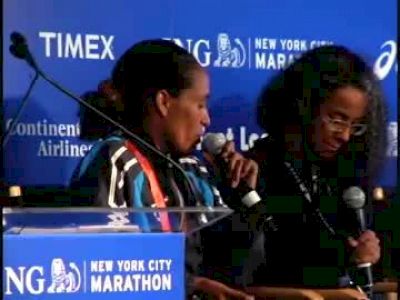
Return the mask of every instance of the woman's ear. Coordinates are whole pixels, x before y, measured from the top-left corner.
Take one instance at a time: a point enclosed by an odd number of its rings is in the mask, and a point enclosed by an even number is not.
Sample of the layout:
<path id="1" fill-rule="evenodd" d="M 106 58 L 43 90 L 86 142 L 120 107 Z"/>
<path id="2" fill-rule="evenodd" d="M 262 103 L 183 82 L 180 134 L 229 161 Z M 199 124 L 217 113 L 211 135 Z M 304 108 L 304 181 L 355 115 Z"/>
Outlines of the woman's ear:
<path id="1" fill-rule="evenodd" d="M 156 109 L 162 117 L 166 117 L 168 115 L 171 105 L 171 97 L 169 93 L 165 90 L 160 90 L 156 93 L 155 98 L 155 105 Z"/>

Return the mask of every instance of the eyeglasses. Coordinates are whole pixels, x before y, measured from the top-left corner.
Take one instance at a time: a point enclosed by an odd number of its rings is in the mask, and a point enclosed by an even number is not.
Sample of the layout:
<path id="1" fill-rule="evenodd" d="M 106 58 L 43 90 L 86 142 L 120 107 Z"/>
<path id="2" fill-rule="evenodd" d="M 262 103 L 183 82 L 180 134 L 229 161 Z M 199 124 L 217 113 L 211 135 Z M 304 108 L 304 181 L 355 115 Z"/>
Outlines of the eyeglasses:
<path id="1" fill-rule="evenodd" d="M 321 118 L 323 119 L 322 120 L 328 124 L 329 128 L 332 132 L 339 133 L 341 133 L 348 128 L 350 128 L 350 131 L 353 136 L 359 136 L 363 135 L 366 131 L 367 129 L 367 125 L 365 124 L 357 123 L 353 123 L 353 124 L 347 121 L 345 121 L 341 119 L 336 119 L 328 117 L 330 116 L 325 116 Z"/>

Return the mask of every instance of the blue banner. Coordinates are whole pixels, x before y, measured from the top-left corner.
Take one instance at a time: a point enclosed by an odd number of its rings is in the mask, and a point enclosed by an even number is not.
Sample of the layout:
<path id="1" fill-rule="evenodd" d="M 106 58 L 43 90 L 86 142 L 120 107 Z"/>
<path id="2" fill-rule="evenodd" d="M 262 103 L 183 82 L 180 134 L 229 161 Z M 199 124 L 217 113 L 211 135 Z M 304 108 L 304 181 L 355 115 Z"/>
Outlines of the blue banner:
<path id="1" fill-rule="evenodd" d="M 371 0 L 339 1 L 330 2 L 314 0 L 304 1 L 265 1 L 261 0 L 245 1 L 210 1 L 161 0 L 133 1 L 87 0 L 73 3 L 67 0 L 4 0 L 4 48 L 8 50 L 10 32 L 20 31 L 26 36 L 31 49 L 44 71 L 78 95 L 96 88 L 99 82 L 108 77 L 116 59 L 133 43 L 146 38 L 162 38 L 171 39 L 194 54 L 201 64 L 209 70 L 212 87 L 210 110 L 212 121 L 210 131 L 223 132 L 234 139 L 239 150 L 246 150 L 264 133 L 255 123 L 255 108 L 256 98 L 262 87 L 269 79 L 306 50 L 326 44 L 342 44 L 359 53 L 372 65 L 383 86 L 389 109 L 387 160 L 383 166 L 384 172 L 378 183 L 390 187 L 396 186 L 397 136 L 397 39 L 396 23 L 397 1 L 388 0 L 383 3 Z M 78 162 L 92 146 L 91 142 L 79 139 L 80 128 L 77 104 L 43 81 L 39 81 L 34 89 L 24 113 L 13 132 L 5 153 L 5 174 L 7 182 L 23 185 L 67 185 L 70 177 Z M 4 51 L 4 63 L 5 127 L 8 128 L 33 75 L 28 66 Z"/>
<path id="2" fill-rule="evenodd" d="M 8 234 L 4 235 L 3 284 L 3 300 L 22 300 L 35 299 L 52 300 L 83 299 L 81 300 L 100 299 L 184 299 L 184 233 L 169 234 L 161 233 L 139 234 L 125 233 L 109 233 L 95 234 L 81 233 L 79 234 L 42 234 L 18 235 Z"/>

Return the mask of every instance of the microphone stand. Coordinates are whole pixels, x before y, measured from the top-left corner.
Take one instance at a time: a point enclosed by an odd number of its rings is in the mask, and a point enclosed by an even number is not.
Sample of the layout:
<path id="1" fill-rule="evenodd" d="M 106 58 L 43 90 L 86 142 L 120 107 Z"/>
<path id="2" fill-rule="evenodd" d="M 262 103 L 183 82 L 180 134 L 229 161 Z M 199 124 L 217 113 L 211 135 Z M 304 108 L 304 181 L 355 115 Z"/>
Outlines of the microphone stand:
<path id="1" fill-rule="evenodd" d="M 28 102 L 28 98 L 32 92 L 33 88 L 39 77 L 39 75 L 37 71 L 36 70 L 34 77 L 31 82 L 22 100 L 22 102 L 19 108 L 8 129 L 5 133 L 2 140 L 2 149 L 4 149 L 17 123 L 20 118 L 25 107 Z"/>

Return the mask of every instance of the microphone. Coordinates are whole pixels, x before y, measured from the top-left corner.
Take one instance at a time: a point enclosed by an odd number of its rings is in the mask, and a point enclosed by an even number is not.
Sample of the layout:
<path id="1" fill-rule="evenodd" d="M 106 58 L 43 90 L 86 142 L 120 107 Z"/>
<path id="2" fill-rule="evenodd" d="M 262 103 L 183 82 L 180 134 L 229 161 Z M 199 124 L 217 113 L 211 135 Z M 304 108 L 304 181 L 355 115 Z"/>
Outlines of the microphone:
<path id="1" fill-rule="evenodd" d="M 217 158 L 219 157 L 221 153 L 223 148 L 227 141 L 224 134 L 220 133 L 207 133 L 204 137 L 202 141 L 202 149 L 206 152 Z M 238 192 L 240 196 L 242 196 L 241 200 L 244 205 L 249 208 L 255 205 L 261 201 L 261 198 L 256 191 L 251 188 L 244 182 L 240 181 L 237 188 L 234 189 Z"/>
<path id="2" fill-rule="evenodd" d="M 12 44 L 10 47 L 10 52 L 16 57 L 20 59 L 26 60 L 28 64 L 32 67 L 37 71 L 37 65 L 31 53 L 30 52 L 25 38 L 21 33 L 17 32 L 13 32 L 10 36 L 10 41 L 11 39 Z"/>
<path id="3" fill-rule="evenodd" d="M 168 162 L 178 170 L 182 175 L 185 181 L 187 182 L 189 191 L 194 200 L 197 200 L 197 195 L 193 185 L 187 174 L 179 164 L 156 148 L 129 130 L 118 122 L 111 118 L 101 111 L 66 89 L 54 80 L 47 76 L 46 73 L 41 70 L 30 51 L 25 38 L 21 33 L 13 32 L 10 36 L 12 44 L 10 47 L 10 51 L 12 55 L 19 59 L 25 60 L 37 73 L 42 78 L 55 88 L 95 113 L 110 123 L 121 131 L 134 141 L 157 155 L 162 159 Z M 184 203 L 180 203 L 182 207 Z"/>
<path id="4" fill-rule="evenodd" d="M 354 210 L 357 219 L 357 223 L 359 227 L 358 229 L 359 233 L 361 233 L 367 229 L 365 218 L 365 216 L 363 208 L 365 204 L 366 198 L 365 194 L 361 188 L 354 186 L 352 186 L 343 192 L 343 200 L 347 207 Z"/>
<path id="5" fill-rule="evenodd" d="M 365 204 L 366 200 L 365 194 L 361 188 L 353 186 L 343 192 L 343 200 L 347 207 L 355 212 L 358 226 L 357 230 L 361 233 L 367 229 L 365 218 L 364 210 L 363 208 Z M 356 282 L 367 294 L 371 293 L 373 285 L 373 279 L 372 272 L 371 263 L 365 263 L 358 265 L 353 278 Z"/>
<path id="6" fill-rule="evenodd" d="M 267 209 L 265 203 L 256 191 L 250 187 L 244 182 L 240 181 L 237 187 L 234 189 L 241 199 L 241 203 L 246 207 L 249 213 L 253 213 L 257 216 L 255 221 L 259 222 L 260 220 L 262 226 L 266 226 L 274 231 L 278 230 L 277 229 L 272 216 L 267 213 Z M 206 152 L 217 158 L 221 155 L 222 149 L 227 142 L 225 135 L 221 133 L 207 133 L 204 137 L 202 141 L 202 149 Z"/>

